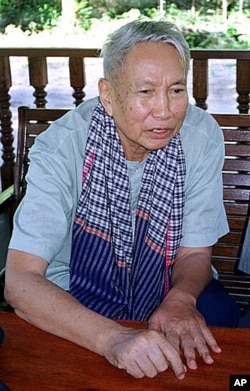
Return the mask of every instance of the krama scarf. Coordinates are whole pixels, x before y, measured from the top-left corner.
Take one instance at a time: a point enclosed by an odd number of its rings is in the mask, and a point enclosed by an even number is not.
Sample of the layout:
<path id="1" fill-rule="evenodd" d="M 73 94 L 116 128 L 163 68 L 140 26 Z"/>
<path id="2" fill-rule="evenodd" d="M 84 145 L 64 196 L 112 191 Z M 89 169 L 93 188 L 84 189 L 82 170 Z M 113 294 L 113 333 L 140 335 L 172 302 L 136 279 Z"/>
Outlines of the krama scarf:
<path id="1" fill-rule="evenodd" d="M 85 306 L 109 318 L 147 320 L 153 311 L 159 304 L 170 288 L 171 268 L 174 262 L 180 242 L 182 227 L 184 196 L 185 162 L 179 134 L 174 137 L 165 148 L 150 152 L 145 165 L 137 208 L 135 235 L 133 239 L 130 200 L 130 188 L 127 164 L 122 146 L 112 118 L 106 113 L 102 105 L 98 104 L 93 113 L 86 148 L 83 170 L 83 184 L 73 227 L 73 236 L 70 269 L 70 292 Z"/>

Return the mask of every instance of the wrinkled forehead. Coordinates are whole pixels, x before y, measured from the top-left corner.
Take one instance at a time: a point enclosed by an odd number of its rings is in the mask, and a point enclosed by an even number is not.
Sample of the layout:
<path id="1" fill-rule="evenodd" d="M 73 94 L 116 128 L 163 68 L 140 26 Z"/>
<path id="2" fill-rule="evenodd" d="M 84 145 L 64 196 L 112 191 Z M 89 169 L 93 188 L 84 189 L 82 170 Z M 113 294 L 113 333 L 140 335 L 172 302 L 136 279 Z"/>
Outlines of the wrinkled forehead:
<path id="1" fill-rule="evenodd" d="M 137 63 L 141 63 L 146 62 L 144 63 L 152 62 L 158 58 L 158 54 L 164 56 L 166 63 L 170 62 L 171 64 L 173 58 L 180 63 L 185 70 L 185 64 L 177 48 L 171 43 L 166 43 L 159 41 L 160 42 L 148 41 L 143 42 L 139 42 L 134 45 L 132 49 L 127 52 L 122 62 L 123 63 L 122 70 L 124 71 L 128 65 Z"/>
<path id="2" fill-rule="evenodd" d="M 123 65 L 121 68 L 120 76 L 141 79 L 151 79 L 147 76 L 151 73 L 157 73 L 159 70 L 159 73 L 178 73 L 178 77 L 185 79 L 186 73 L 184 64 L 180 55 L 176 48 L 173 45 L 159 42 L 152 42 L 148 42 L 137 43 L 127 54 Z"/>

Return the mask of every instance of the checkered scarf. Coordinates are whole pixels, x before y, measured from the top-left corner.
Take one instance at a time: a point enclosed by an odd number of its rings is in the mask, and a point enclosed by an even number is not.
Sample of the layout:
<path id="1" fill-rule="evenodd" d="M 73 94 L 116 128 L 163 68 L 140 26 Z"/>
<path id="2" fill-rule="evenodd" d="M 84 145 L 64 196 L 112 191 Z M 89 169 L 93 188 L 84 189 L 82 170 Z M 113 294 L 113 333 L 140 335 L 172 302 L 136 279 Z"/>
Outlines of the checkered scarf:
<path id="1" fill-rule="evenodd" d="M 136 215 L 135 235 L 133 239 L 130 199 L 130 188 L 127 165 L 123 149 L 113 120 L 105 111 L 102 105 L 98 104 L 94 110 L 90 126 L 83 169 L 83 185 L 74 221 L 71 261 L 70 266 L 70 292 L 84 305 L 105 316 L 113 318 L 146 320 L 170 288 L 170 278 L 171 268 L 176 257 L 181 238 L 184 196 L 185 163 L 180 138 L 178 134 L 172 139 L 166 147 L 149 153 L 143 174 Z"/>

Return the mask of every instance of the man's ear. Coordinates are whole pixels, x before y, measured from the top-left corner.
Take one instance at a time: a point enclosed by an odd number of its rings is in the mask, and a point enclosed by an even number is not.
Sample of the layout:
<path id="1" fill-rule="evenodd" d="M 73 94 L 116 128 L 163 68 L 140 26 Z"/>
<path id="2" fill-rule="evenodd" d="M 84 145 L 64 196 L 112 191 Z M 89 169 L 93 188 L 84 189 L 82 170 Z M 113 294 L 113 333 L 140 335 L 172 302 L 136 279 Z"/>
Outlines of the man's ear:
<path id="1" fill-rule="evenodd" d="M 101 102 L 105 109 L 107 113 L 111 116 L 113 115 L 112 105 L 111 98 L 111 93 L 112 87 L 110 83 L 110 82 L 103 78 L 101 78 L 98 83 L 99 95 Z"/>

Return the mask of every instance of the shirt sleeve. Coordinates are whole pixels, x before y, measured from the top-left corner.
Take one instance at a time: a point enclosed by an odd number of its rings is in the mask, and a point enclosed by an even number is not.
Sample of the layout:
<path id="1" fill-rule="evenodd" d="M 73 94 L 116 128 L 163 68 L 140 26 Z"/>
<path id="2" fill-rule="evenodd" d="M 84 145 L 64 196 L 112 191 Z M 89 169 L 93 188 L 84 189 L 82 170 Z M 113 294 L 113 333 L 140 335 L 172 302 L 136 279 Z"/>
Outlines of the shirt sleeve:
<path id="1" fill-rule="evenodd" d="M 197 247 L 210 246 L 216 243 L 221 236 L 225 235 L 228 231 L 228 227 L 226 215 L 223 203 L 223 193 L 222 170 L 224 159 L 224 141 L 223 134 L 217 123 L 209 114 L 198 108 L 193 108 L 187 113 L 187 118 L 181 131 L 182 141 L 186 162 L 185 197 L 185 201 L 183 227 L 183 234 L 181 242 L 181 246 L 192 247 Z"/>
<path id="2" fill-rule="evenodd" d="M 17 210 L 14 219 L 14 229 L 10 245 L 11 248 L 15 248 L 40 256 L 49 263 L 59 250 L 63 242 L 69 233 L 68 223 L 72 208 L 72 200 L 73 194 L 70 196 L 72 190 L 74 173 L 70 173 L 67 169 L 70 165 L 70 155 L 72 155 L 73 151 L 68 140 L 61 140 L 56 147 L 49 133 L 56 131 L 56 124 L 49 130 L 47 137 L 39 137 L 36 142 L 29 155 L 30 159 L 30 165 L 26 179 L 27 181 L 27 190 L 25 196 Z M 66 154 L 64 144 L 67 144 L 68 151 Z"/>

